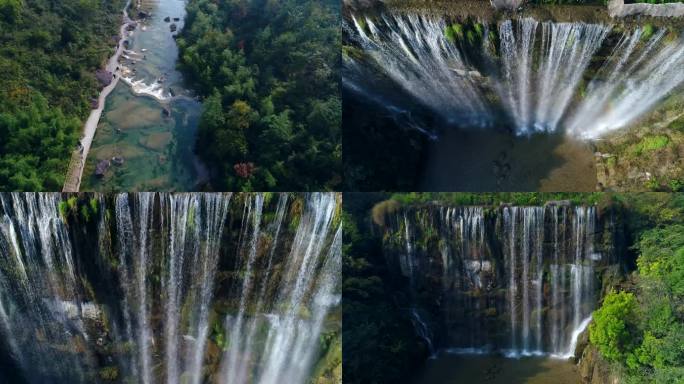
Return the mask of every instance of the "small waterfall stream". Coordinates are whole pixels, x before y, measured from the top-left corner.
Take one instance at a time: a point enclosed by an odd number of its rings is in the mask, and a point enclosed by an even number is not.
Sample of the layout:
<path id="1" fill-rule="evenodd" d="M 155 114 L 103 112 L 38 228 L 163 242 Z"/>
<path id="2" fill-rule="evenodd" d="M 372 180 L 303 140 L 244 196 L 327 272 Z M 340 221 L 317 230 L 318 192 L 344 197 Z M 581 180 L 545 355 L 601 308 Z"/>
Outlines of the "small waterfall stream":
<path id="1" fill-rule="evenodd" d="M 613 130 L 628 126 L 652 111 L 662 100 L 684 85 L 684 38 L 664 28 L 657 29 L 642 27 L 620 29 L 604 24 L 541 22 L 531 18 L 505 19 L 494 24 L 483 21 L 470 21 L 465 24 L 434 15 L 424 15 L 414 11 L 387 11 L 368 15 L 357 14 L 344 21 L 343 29 L 348 49 L 343 57 L 344 63 L 343 84 L 358 93 L 367 93 L 372 100 L 381 101 L 385 99 L 375 93 L 379 89 L 376 78 L 386 78 L 450 125 L 487 126 L 500 122 L 498 115 L 505 115 L 503 124 L 510 124 L 517 135 L 561 130 L 575 137 L 593 139 Z M 395 102 L 389 108 L 398 110 Z"/>
<path id="2" fill-rule="evenodd" d="M 17 363 L 28 383 L 93 382 L 106 377 L 145 383 L 201 383 L 205 382 L 250 383 L 307 382 L 319 357 L 321 333 L 339 330 L 329 316 L 340 304 L 341 228 L 339 221 L 339 196 L 330 192 L 302 196 L 286 194 L 170 194 L 144 193 L 108 195 L 0 194 L 0 333 L 5 341 L 0 344 L 0 355 Z"/>
<path id="3" fill-rule="evenodd" d="M 596 248 L 614 229 L 600 217 L 594 206 L 573 206 L 562 202 L 545 206 L 508 206 L 493 208 L 473 206 L 415 208 L 398 213 L 386 242 L 386 249 L 398 270 L 411 284 L 410 293 L 411 318 L 420 337 L 425 339 L 430 335 L 429 346 L 464 353 L 500 352 L 509 357 L 544 355 L 566 358 L 574 355 L 577 337 L 587 326 L 598 299 L 598 272 L 611 264 L 611 249 Z"/>

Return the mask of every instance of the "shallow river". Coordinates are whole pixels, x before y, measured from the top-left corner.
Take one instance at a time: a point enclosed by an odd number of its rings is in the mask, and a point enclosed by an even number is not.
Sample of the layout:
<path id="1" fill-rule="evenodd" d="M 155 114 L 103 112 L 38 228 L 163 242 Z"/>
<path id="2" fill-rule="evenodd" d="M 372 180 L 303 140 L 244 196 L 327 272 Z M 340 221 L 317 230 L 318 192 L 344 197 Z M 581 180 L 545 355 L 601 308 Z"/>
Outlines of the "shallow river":
<path id="1" fill-rule="evenodd" d="M 151 13 L 150 17 L 141 22 L 128 38 L 128 47 L 120 61 L 121 80 L 107 100 L 85 167 L 81 189 L 85 191 L 106 191 L 115 190 L 138 191 L 153 190 L 158 191 L 193 190 L 203 176 L 203 168 L 193 152 L 196 131 L 201 111 L 201 105 L 184 86 L 182 76 L 176 69 L 178 50 L 170 25 L 175 24 L 178 31 L 182 30 L 186 4 L 184 0 L 143 0 L 141 10 Z M 110 163 L 103 176 L 96 176 L 96 167 L 104 161 Z M 135 8 L 129 13 L 135 18 L 139 11 Z"/>

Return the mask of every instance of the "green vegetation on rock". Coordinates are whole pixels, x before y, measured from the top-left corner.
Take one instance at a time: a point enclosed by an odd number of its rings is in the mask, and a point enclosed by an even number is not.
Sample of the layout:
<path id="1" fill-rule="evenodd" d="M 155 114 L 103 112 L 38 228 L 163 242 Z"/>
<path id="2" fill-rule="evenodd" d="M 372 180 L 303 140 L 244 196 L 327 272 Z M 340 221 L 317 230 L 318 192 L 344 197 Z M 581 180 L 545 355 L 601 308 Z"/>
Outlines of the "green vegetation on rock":
<path id="1" fill-rule="evenodd" d="M 661 102 L 661 106 L 638 125 L 606 135 L 603 139 L 594 143 L 597 154 L 596 159 L 598 181 L 608 190 L 631 192 L 642 191 L 665 191 L 678 192 L 684 190 L 684 167 L 682 167 L 684 148 L 684 117 L 681 112 L 684 105 L 684 98 L 676 93 Z"/>
<path id="2" fill-rule="evenodd" d="M 664 135 L 656 135 L 652 136 L 647 136 L 637 143 L 633 145 L 630 149 L 632 153 L 636 156 L 640 156 L 642 154 L 660 149 L 666 146 L 669 142 L 669 138 Z"/>
<path id="3" fill-rule="evenodd" d="M 684 197 L 680 195 L 652 194 L 624 195 L 624 201 L 632 212 L 632 218 L 627 224 L 635 234 L 638 241 L 634 246 L 639 253 L 636 263 L 638 268 L 628 285 L 630 292 L 624 290 L 607 294 L 600 308 L 594 313 L 594 321 L 590 327 L 590 340 L 598 349 L 604 358 L 616 364 L 625 383 L 680 383 L 684 381 L 684 296 L 684 207 Z"/>
<path id="4" fill-rule="evenodd" d="M 611 361 L 618 361 L 623 360 L 632 348 L 633 339 L 629 328 L 633 323 L 634 313 L 636 309 L 636 300 L 633 293 L 621 292 L 617 293 L 611 292 L 605 297 L 601 308 L 593 313 L 593 321 L 590 327 L 590 341 L 597 346 L 604 357 Z"/>
<path id="5" fill-rule="evenodd" d="M 613 196 L 603 193 L 573 193 L 569 192 L 551 193 L 542 192 L 538 193 L 520 192 L 492 192 L 480 193 L 458 192 L 420 193 L 397 193 L 392 195 L 391 199 L 405 205 L 430 203 L 435 201 L 437 202 L 455 205 L 493 205 L 506 204 L 523 206 L 524 205 L 542 205 L 550 201 L 554 201 L 567 200 L 576 204 L 587 204 L 591 205 L 610 202 Z"/>
<path id="6" fill-rule="evenodd" d="M 344 299 L 343 322 L 343 349 L 344 353 L 343 368 L 345 383 L 390 383 L 405 382 L 409 374 L 420 365 L 429 352 L 418 343 L 410 322 L 392 300 L 391 279 L 386 269 L 382 249 L 382 237 L 372 232 L 366 215 L 376 203 L 387 198 L 385 194 L 366 193 L 345 195 L 343 229 L 343 295 Z"/>

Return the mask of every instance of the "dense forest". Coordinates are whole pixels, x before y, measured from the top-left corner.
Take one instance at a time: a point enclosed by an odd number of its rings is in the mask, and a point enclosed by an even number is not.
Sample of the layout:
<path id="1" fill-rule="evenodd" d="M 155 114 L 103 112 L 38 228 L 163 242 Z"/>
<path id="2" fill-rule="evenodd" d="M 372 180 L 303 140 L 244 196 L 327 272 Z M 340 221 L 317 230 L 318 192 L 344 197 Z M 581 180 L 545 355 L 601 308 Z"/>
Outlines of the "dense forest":
<path id="1" fill-rule="evenodd" d="M 328 0 L 320 2 L 305 0 L 269 1 L 229 1 L 191 0 L 188 6 L 187 24 L 178 42 L 180 50 L 180 68 L 205 100 L 197 142 L 197 151 L 212 171 L 212 188 L 219 190 L 311 190 L 332 189 L 341 183 L 341 110 L 339 69 L 340 63 L 339 2 Z"/>
<path id="2" fill-rule="evenodd" d="M 684 238 L 684 195 L 659 193 L 628 194 L 510 193 L 499 194 L 443 193 L 407 194 L 351 193 L 345 195 L 344 262 L 343 266 L 344 324 L 343 334 L 345 383 L 391 383 L 404 380 L 420 368 L 430 354 L 395 301 L 395 294 L 403 282 L 390 274 L 383 252 L 382 232 L 375 224 L 388 212 L 403 206 L 428 204 L 434 201 L 449 205 L 496 205 L 503 203 L 522 205 L 543 205 L 546 201 L 566 199 L 578 204 L 614 205 L 624 212 L 622 224 L 628 249 L 622 256 L 627 265 L 635 265 L 635 270 L 614 283 L 614 288 L 603 298 L 601 306 L 596 310 L 589 331 L 590 346 L 599 351 L 598 363 L 621 383 L 681 383 L 684 379 Z"/>
<path id="3" fill-rule="evenodd" d="M 71 151 L 76 145 L 84 119 L 90 111 L 92 98 L 97 95 L 98 87 L 95 72 L 113 51 L 116 40 L 112 38 L 117 33 L 125 0 L 106 1 L 96 0 L 0 0 L 0 71 L 3 79 L 0 83 L 0 190 L 38 191 L 43 190 L 61 190 Z"/>
<path id="4" fill-rule="evenodd" d="M 627 229 L 633 236 L 633 248 L 638 254 L 637 269 L 623 284 L 605 297 L 602 305 L 594 314 L 594 322 L 590 325 L 589 339 L 598 349 L 602 357 L 611 364 L 614 372 L 626 383 L 684 383 L 684 194 L 660 194 L 648 193 L 618 196 L 628 209 Z"/>

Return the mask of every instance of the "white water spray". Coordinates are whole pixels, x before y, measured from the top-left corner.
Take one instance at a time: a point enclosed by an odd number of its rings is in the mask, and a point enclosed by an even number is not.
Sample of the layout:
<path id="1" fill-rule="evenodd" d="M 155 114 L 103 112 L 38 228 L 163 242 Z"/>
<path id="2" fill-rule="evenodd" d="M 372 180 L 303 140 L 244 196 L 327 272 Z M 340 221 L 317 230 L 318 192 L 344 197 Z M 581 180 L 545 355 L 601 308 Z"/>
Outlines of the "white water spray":
<path id="1" fill-rule="evenodd" d="M 362 79 L 368 76 L 369 68 L 383 75 L 450 124 L 468 126 L 489 124 L 497 120 L 494 111 L 502 109 L 517 134 L 562 131 L 577 138 L 594 139 L 607 133 L 636 123 L 657 107 L 658 103 L 681 88 L 684 82 L 684 38 L 670 36 L 664 27 L 653 33 L 642 28 L 620 32 L 604 24 L 540 22 L 531 18 L 500 21 L 497 27 L 481 22 L 479 36 L 474 34 L 452 37 L 453 28 L 444 18 L 410 12 L 387 12 L 377 16 L 355 15 L 343 24 L 350 43 L 362 52 L 344 55 L 345 74 L 357 89 L 363 87 Z M 608 59 L 603 61 L 595 74 L 588 74 L 590 63 L 617 34 L 618 42 Z M 499 45 L 495 46 L 492 38 L 494 31 L 498 33 Z"/>

